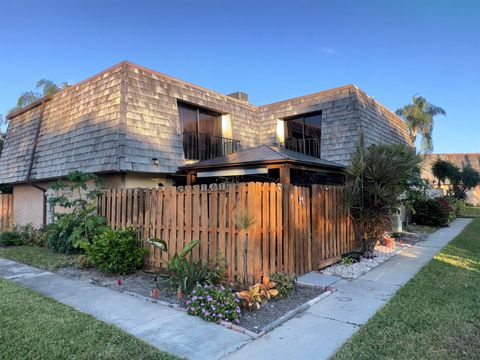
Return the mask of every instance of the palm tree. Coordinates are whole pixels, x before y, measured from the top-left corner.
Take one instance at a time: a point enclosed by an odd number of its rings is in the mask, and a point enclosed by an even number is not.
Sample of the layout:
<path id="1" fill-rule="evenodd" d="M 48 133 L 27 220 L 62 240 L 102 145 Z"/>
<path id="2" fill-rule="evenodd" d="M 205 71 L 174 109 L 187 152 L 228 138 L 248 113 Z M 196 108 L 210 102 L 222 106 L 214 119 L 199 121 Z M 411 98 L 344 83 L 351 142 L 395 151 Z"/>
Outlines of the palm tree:
<path id="1" fill-rule="evenodd" d="M 72 85 L 67 82 L 64 82 L 57 84 L 50 80 L 45 79 L 41 79 L 37 81 L 36 86 L 37 89 L 41 89 L 41 92 L 28 91 L 21 94 L 17 101 L 16 107 L 10 111 L 13 111 L 22 108 L 28 105 L 45 96 L 53 95 L 53 94 Z"/>
<path id="2" fill-rule="evenodd" d="M 342 204 L 344 208 L 349 210 L 357 243 L 362 244 L 362 252 L 367 255 L 371 255 L 375 245 L 382 237 L 384 233 L 391 230 L 391 224 L 392 216 L 400 204 L 400 196 L 405 190 L 409 179 L 418 172 L 422 158 L 417 154 L 415 149 L 399 144 L 377 144 L 366 147 L 363 134 L 361 134 L 357 143 L 356 148 L 345 171 L 347 180 L 342 197 Z"/>
<path id="3" fill-rule="evenodd" d="M 397 110 L 396 114 L 402 117 L 406 122 L 409 130 L 409 134 L 413 144 L 415 142 L 418 134 L 421 134 L 422 138 L 421 148 L 424 152 L 429 153 L 433 151 L 432 135 L 434 122 L 434 116 L 441 115 L 446 115 L 445 110 L 440 107 L 434 105 L 427 102 L 425 98 L 421 96 L 413 96 L 412 104 L 408 104 Z"/>

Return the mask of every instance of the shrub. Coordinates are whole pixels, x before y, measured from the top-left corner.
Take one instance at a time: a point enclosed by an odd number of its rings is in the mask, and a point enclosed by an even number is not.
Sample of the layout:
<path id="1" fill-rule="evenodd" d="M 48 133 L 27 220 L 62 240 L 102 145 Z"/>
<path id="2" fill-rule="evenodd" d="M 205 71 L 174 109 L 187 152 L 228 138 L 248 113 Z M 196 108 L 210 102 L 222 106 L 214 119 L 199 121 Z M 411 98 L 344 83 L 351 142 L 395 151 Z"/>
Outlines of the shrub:
<path id="1" fill-rule="evenodd" d="M 86 253 L 87 259 L 99 269 L 108 273 L 120 273 L 125 274 L 130 273 L 143 266 L 143 257 L 148 251 L 140 246 L 141 244 L 133 230 L 116 230 L 108 229 L 101 234 L 94 237 L 92 243 L 85 243 L 83 247 Z"/>
<path id="2" fill-rule="evenodd" d="M 186 302 L 188 314 L 198 316 L 208 321 L 217 322 L 221 320 L 237 323 L 238 325 L 241 312 L 239 305 L 239 298 L 233 293 L 231 289 L 224 288 L 223 286 L 205 285 L 204 286 L 198 285 L 192 290 L 192 297 Z"/>
<path id="3" fill-rule="evenodd" d="M 444 199 L 449 203 L 453 210 L 451 215 L 452 219 L 452 221 L 455 217 L 460 216 L 460 214 L 464 211 L 466 204 L 465 206 L 465 201 L 452 197 L 445 197 Z"/>
<path id="4" fill-rule="evenodd" d="M 284 273 L 280 272 L 275 273 L 271 274 L 270 279 L 276 283 L 276 288 L 278 291 L 278 298 L 286 298 L 290 296 L 294 290 L 295 286 L 295 275 L 293 274 Z"/>
<path id="5" fill-rule="evenodd" d="M 74 199 L 63 195 L 55 196 L 49 199 L 51 206 L 59 206 L 63 211 L 55 215 L 55 220 L 49 230 L 48 241 L 48 247 L 56 252 L 71 253 L 75 253 L 80 252 L 85 243 L 91 243 L 93 237 L 102 233 L 107 229 L 107 222 L 105 218 L 95 215 L 96 207 L 94 200 L 100 192 L 96 189 L 102 185 L 97 176 L 93 174 L 86 174 L 78 171 L 74 171 L 68 175 L 69 186 L 61 181 L 56 181 L 50 188 L 62 194 L 65 190 L 77 195 Z M 91 190 L 88 189 L 87 182 L 94 181 L 95 188 Z"/>
<path id="6" fill-rule="evenodd" d="M 447 226 L 450 220 L 451 215 L 454 211 L 448 202 L 448 201 L 443 198 L 437 198 L 433 199 L 429 199 L 416 201 L 414 204 L 414 212 L 412 216 L 413 222 L 420 225 L 435 226 Z"/>
<path id="7" fill-rule="evenodd" d="M 93 267 L 93 264 L 85 254 L 79 254 L 75 260 L 75 261 L 78 266 L 83 269 L 87 269 Z"/>
<path id="8" fill-rule="evenodd" d="M 25 244 L 19 232 L 15 230 L 11 230 L 13 231 L 6 231 L 1 233 L 0 236 L 0 245 L 7 246 L 16 246 L 23 245 Z"/>
<path id="9" fill-rule="evenodd" d="M 208 264 L 208 271 L 206 279 L 206 282 L 211 285 L 217 285 L 221 283 L 226 280 L 227 274 L 227 270 L 225 264 L 225 259 L 221 255 L 219 251 L 216 254 L 215 262 Z"/>

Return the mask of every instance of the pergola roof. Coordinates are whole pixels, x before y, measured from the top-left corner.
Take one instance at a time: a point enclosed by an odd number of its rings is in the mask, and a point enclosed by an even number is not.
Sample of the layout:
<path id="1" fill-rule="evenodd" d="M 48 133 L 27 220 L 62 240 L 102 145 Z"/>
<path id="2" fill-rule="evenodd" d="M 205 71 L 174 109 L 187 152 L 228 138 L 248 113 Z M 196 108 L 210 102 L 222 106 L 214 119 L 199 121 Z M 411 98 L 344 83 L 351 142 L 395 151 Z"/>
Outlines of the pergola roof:
<path id="1" fill-rule="evenodd" d="M 218 157 L 182 167 L 180 169 L 185 171 L 210 169 L 215 168 L 238 167 L 246 166 L 276 164 L 290 163 L 294 164 L 320 168 L 329 168 L 333 170 L 342 170 L 346 167 L 341 164 L 326 160 L 317 158 L 276 146 L 266 145 L 262 145 L 238 152 L 223 156 Z"/>

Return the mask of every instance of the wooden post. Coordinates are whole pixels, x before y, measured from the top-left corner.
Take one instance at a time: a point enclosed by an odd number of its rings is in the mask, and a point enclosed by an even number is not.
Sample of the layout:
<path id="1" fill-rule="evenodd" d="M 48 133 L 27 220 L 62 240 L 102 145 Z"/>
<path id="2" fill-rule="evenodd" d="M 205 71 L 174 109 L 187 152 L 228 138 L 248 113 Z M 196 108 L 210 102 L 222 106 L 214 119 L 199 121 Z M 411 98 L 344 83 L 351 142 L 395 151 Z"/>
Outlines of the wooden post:
<path id="1" fill-rule="evenodd" d="M 286 164 L 278 170 L 280 170 L 280 183 L 285 184 L 290 184 L 290 165 Z"/>
<path id="2" fill-rule="evenodd" d="M 195 182 L 196 178 L 195 174 L 191 172 L 190 171 L 187 175 L 187 186 L 191 186 Z"/>

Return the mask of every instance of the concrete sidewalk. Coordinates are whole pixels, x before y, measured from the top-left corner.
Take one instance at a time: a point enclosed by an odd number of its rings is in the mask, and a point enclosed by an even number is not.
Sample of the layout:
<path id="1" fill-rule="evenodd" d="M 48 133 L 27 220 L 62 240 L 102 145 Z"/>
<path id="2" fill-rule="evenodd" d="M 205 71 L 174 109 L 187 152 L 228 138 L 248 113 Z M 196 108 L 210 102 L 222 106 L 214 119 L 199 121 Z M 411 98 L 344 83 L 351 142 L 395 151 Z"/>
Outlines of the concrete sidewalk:
<path id="1" fill-rule="evenodd" d="M 360 277 L 351 281 L 343 280 L 336 282 L 337 292 L 326 298 L 259 339 L 248 343 L 239 350 L 229 355 L 227 359 L 240 359 L 259 358 L 263 360 L 274 359 L 312 359 L 319 360 L 328 358 L 365 323 L 392 297 L 397 290 L 407 282 L 450 241 L 461 232 L 471 219 L 457 219 L 447 228 L 443 228 L 428 236 L 427 240 L 419 242 Z"/>
<path id="2" fill-rule="evenodd" d="M 175 309 L 154 303 L 81 281 L 68 279 L 53 273 L 47 272 L 12 261 L 0 258 L 0 277 L 6 278 L 93 316 L 103 321 L 114 325 L 162 350 L 191 359 L 213 360 L 222 358 L 237 359 L 255 358 L 264 359 L 326 359 L 352 335 L 382 306 L 390 299 L 395 292 L 418 272 L 438 251 L 459 233 L 471 221 L 467 219 L 456 219 L 449 228 L 440 229 L 425 240 L 414 245 L 355 280 L 340 280 L 336 282 L 337 292 L 324 299 L 259 339 L 254 341 L 248 336 L 202 320 Z"/>
<path id="3" fill-rule="evenodd" d="M 190 359 L 220 359 L 252 339 L 248 336 L 205 321 L 170 307 L 153 303 L 128 295 L 81 281 L 68 279 L 53 273 L 34 268 L 12 261 L 0 258 L 0 277 L 11 280 L 46 296 L 51 297 L 80 311 L 90 314 L 104 322 L 112 324 L 158 348 L 176 355 Z"/>

